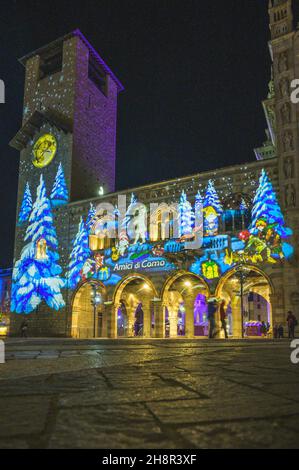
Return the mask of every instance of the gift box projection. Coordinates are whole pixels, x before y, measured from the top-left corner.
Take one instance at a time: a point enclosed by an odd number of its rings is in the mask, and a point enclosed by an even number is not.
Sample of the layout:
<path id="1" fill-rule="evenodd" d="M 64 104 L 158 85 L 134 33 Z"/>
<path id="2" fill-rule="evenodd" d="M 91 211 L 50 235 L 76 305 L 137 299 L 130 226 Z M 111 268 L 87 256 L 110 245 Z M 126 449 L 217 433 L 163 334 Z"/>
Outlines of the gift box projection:
<path id="1" fill-rule="evenodd" d="M 286 24 L 282 31 L 276 22 L 282 1 L 270 7 L 273 71 L 268 94 L 263 104 L 267 126 L 267 141 L 259 148 L 255 149 L 256 161 L 202 173 L 198 173 L 203 155 L 198 156 L 199 167 L 194 175 L 134 188 L 121 193 L 115 192 L 117 95 L 125 90 L 119 80 L 80 31 L 76 30 L 20 59 L 26 70 L 23 120 L 21 128 L 10 144 L 20 152 L 18 200 L 11 302 L 10 334 L 18 334 L 21 322 L 29 318 L 31 335 L 85 338 L 94 337 L 206 337 L 209 331 L 208 323 L 210 306 L 215 300 L 225 313 L 227 333 L 234 337 L 253 336 L 270 337 L 274 326 L 285 321 L 285 311 L 297 309 L 299 295 L 298 246 L 299 134 L 298 113 L 289 98 L 290 78 L 296 75 L 295 65 L 299 50 L 299 41 L 284 43 L 284 34 L 299 35 L 292 25 L 291 10 L 287 9 Z M 221 326 L 218 308 L 216 322 Z"/>

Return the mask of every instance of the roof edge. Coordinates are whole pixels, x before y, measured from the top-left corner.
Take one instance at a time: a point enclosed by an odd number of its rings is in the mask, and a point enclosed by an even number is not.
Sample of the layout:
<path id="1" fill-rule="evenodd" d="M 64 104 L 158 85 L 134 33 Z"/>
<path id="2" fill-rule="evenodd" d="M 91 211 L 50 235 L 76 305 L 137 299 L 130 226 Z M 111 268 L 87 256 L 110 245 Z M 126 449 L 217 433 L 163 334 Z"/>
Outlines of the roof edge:
<path id="1" fill-rule="evenodd" d="M 19 59 L 19 61 L 24 67 L 27 61 L 35 55 L 39 55 L 42 51 L 46 49 L 54 46 L 72 37 L 78 37 L 85 45 L 89 51 L 92 55 L 102 67 L 107 74 L 111 77 L 116 84 L 119 92 L 123 91 L 124 87 L 115 75 L 110 68 L 100 56 L 99 54 L 79 29 L 75 29 L 75 30 L 60 37 L 46 45 L 39 48 L 27 54 Z"/>

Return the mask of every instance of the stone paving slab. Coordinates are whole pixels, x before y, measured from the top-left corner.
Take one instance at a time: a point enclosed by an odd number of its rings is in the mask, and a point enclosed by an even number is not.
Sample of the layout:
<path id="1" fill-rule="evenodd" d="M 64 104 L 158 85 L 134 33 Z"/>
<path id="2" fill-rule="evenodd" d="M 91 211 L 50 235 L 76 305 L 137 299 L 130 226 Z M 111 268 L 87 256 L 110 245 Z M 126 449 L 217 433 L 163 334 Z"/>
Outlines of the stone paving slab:
<path id="1" fill-rule="evenodd" d="M 257 341 L 151 341 L 84 341 L 31 339 L 27 341 L 11 340 L 6 343 L 8 363 L 0 366 L 0 448 L 101 448 L 105 449 L 124 448 L 181 448 L 299 448 L 299 367 L 290 363 L 290 346 L 289 342 Z"/>

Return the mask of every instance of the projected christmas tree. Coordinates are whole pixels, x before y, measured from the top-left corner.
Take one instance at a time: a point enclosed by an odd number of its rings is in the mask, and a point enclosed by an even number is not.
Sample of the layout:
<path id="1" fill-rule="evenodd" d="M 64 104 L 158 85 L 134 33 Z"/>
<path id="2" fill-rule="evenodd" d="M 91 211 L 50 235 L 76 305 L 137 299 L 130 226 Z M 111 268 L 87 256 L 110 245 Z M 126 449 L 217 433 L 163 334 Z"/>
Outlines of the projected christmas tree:
<path id="1" fill-rule="evenodd" d="M 203 203 L 203 198 L 199 190 L 195 198 L 195 225 L 198 225 L 202 219 Z"/>
<path id="2" fill-rule="evenodd" d="M 90 205 L 89 211 L 87 217 L 86 224 L 86 228 L 88 232 L 90 231 L 94 222 L 94 218 L 96 214 L 96 209 L 95 207 L 91 202 Z"/>
<path id="3" fill-rule="evenodd" d="M 286 227 L 285 221 L 272 184 L 265 170 L 263 169 L 260 177 L 258 190 L 257 191 L 253 202 L 252 215 L 252 223 L 250 229 L 251 233 L 256 234 L 263 229 L 260 227 L 271 227 L 282 238 L 286 238 L 292 235 L 292 230 Z"/>
<path id="4" fill-rule="evenodd" d="M 50 198 L 51 198 L 52 204 L 55 206 L 64 204 L 68 202 L 68 191 L 65 179 L 63 168 L 61 163 L 60 162 L 58 169 L 53 187 Z"/>
<path id="5" fill-rule="evenodd" d="M 61 277 L 62 270 L 58 263 L 59 258 L 57 237 L 54 225 L 50 202 L 47 196 L 42 174 L 40 178 L 40 183 L 37 189 L 37 197 L 31 213 L 28 226 L 25 237 L 27 244 L 22 250 L 20 259 L 16 262 L 13 271 L 12 301 L 11 308 L 12 312 L 29 314 L 37 308 L 42 301 L 45 301 L 50 308 L 58 310 L 65 306 L 61 291 L 65 284 L 65 282 Z"/>
<path id="6" fill-rule="evenodd" d="M 85 224 L 83 218 L 81 218 L 78 229 L 78 231 L 73 243 L 73 247 L 72 251 L 70 255 L 70 259 L 67 276 L 69 288 L 74 288 L 78 283 L 81 279 L 82 275 L 82 270 L 84 265 L 91 255 L 89 244 L 88 232 Z"/>
<path id="7" fill-rule="evenodd" d="M 185 191 L 183 191 L 180 198 L 179 209 L 179 217 L 180 237 L 192 234 L 192 232 L 194 225 L 194 213 L 191 205 L 187 198 Z"/>
<path id="8" fill-rule="evenodd" d="M 23 198 L 19 215 L 19 219 L 18 220 L 19 224 L 23 224 L 23 223 L 28 221 L 30 214 L 32 210 L 32 198 L 29 183 L 27 182 L 25 189 Z"/>

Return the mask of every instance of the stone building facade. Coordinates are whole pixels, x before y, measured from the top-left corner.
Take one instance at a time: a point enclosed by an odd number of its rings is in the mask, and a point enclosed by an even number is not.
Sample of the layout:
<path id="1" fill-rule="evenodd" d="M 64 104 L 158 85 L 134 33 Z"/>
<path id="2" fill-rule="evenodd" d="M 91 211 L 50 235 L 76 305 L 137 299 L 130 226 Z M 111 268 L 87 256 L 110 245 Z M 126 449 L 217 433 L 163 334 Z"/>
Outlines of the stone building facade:
<path id="1" fill-rule="evenodd" d="M 261 335 L 263 322 L 270 325 L 270 332 L 275 324 L 285 323 L 286 311 L 299 309 L 299 159 L 299 106 L 291 102 L 291 83 L 299 74 L 299 31 L 294 29 L 291 0 L 269 1 L 271 39 L 269 44 L 273 65 L 273 73 L 268 96 L 263 103 L 267 124 L 267 142 L 255 150 L 257 161 L 136 188 L 120 193 L 114 192 L 117 97 L 123 86 L 81 33 L 76 31 L 23 58 L 26 71 L 23 126 L 10 143 L 21 152 L 20 164 L 11 321 L 11 335 L 16 334 L 24 317 L 29 318 L 31 335 L 40 336 L 61 336 L 85 338 L 97 336 L 116 338 L 125 336 L 164 337 L 203 337 L 208 335 L 208 303 L 213 299 L 226 300 L 228 333 L 234 337 Z M 203 241 L 200 247 L 188 250 L 187 242 L 195 237 L 203 229 Z M 119 196 L 126 196 L 127 210 L 123 218 L 118 214 Z M 165 236 L 166 225 L 172 231 L 175 220 L 179 220 L 179 235 Z M 137 239 L 130 237 L 128 230 L 129 221 L 139 230 Z M 113 222 L 119 233 L 109 240 L 107 235 Z M 203 210 L 203 226 L 194 219 L 196 212 Z M 143 203 L 147 211 L 146 215 L 135 205 L 136 201 Z M 148 209 L 152 203 L 159 205 L 150 216 Z M 152 222 L 151 231 L 143 228 L 145 220 Z M 168 209 L 173 203 L 178 203 L 178 213 Z M 103 208 L 103 204 L 111 204 L 113 214 Z"/>

